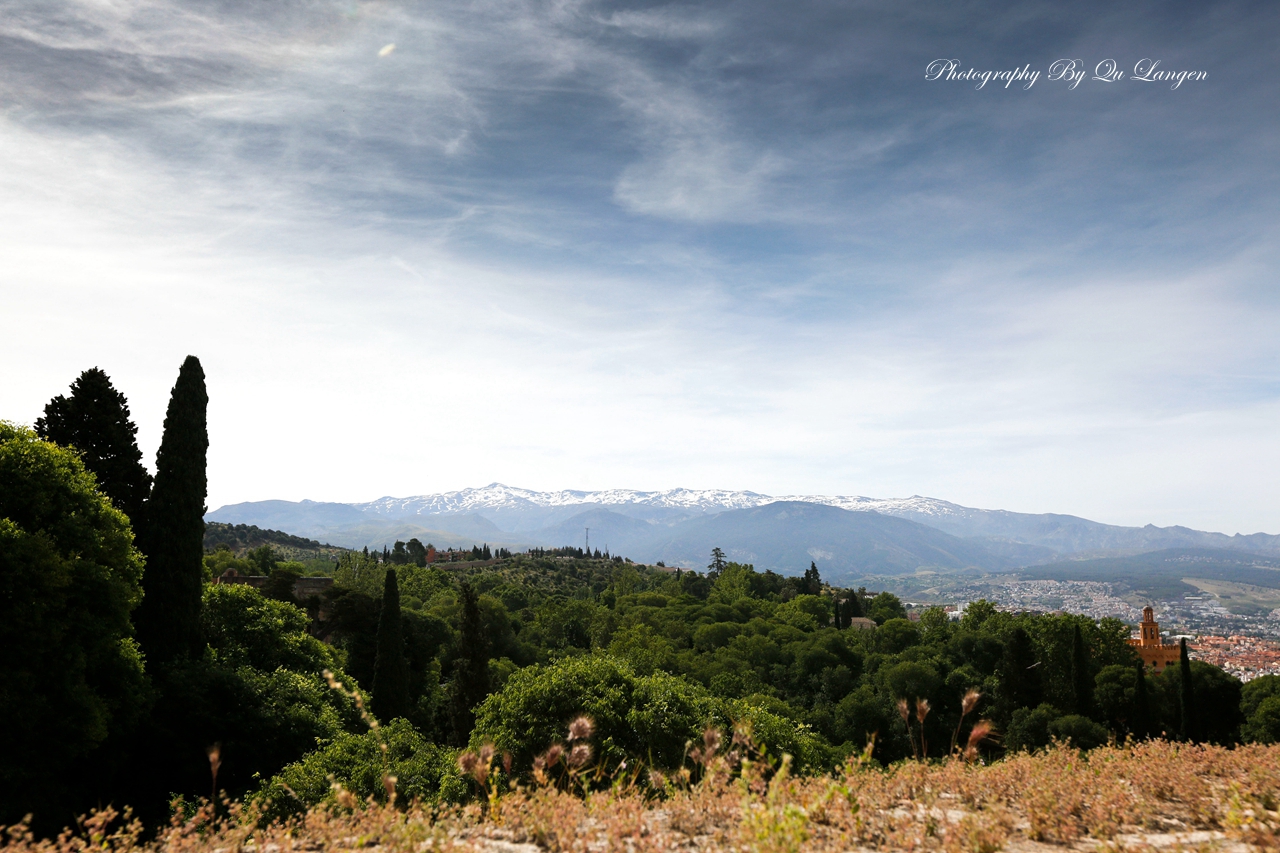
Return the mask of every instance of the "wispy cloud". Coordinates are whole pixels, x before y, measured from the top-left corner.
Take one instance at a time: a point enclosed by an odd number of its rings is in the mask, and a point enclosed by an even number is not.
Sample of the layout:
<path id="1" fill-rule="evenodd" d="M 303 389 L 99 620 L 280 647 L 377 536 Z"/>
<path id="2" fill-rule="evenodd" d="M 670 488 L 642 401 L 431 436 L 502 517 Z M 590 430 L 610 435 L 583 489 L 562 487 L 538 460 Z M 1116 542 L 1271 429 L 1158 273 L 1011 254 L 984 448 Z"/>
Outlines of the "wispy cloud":
<path id="1" fill-rule="evenodd" d="M 513 0 L 421 4 L 16 0 L 0 18 L 0 276 L 8 326 L 0 359 L 24 368 L 0 389 L 0 416 L 29 419 L 82 368 L 101 362 L 131 395 L 153 448 L 172 371 L 189 349 L 205 358 L 215 390 L 213 502 L 273 496 L 349 499 L 502 480 L 532 486 L 726 486 L 784 493 L 931 493 L 969 503 L 1094 514 L 1110 520 L 1274 529 L 1280 461 L 1264 426 L 1280 406 L 1276 293 L 1277 119 L 1269 104 L 1277 24 L 1264 5 L 1064 8 L 1027 1 L 928 9 L 886 3 L 641 5 Z M 1208 68 L 1209 84 L 1174 92 L 1142 85 L 995 91 L 924 81 L 924 64 L 941 55 L 997 70 L 1072 55 L 1131 60 L 1155 51 L 1171 66 Z"/>

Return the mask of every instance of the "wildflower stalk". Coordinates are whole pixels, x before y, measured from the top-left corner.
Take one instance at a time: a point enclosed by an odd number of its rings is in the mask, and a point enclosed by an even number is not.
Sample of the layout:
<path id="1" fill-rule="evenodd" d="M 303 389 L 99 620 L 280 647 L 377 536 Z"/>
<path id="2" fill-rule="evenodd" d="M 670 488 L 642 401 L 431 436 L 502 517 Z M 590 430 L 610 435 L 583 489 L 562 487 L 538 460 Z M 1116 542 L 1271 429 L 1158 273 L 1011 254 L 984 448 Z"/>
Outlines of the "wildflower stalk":
<path id="1" fill-rule="evenodd" d="M 950 754 L 954 756 L 957 752 L 959 735 L 964 719 L 976 706 L 982 695 L 978 690 L 971 688 L 962 696 L 962 712 L 951 741 Z"/>

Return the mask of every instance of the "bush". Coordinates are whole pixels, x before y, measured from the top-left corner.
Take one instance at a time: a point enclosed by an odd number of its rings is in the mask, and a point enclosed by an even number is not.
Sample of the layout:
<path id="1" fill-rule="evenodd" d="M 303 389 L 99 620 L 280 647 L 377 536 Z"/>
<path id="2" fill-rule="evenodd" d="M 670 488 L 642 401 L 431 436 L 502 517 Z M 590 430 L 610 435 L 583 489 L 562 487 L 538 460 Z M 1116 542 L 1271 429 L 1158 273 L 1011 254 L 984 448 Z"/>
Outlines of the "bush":
<path id="1" fill-rule="evenodd" d="M 565 659 L 551 665 L 530 667 L 513 674 L 501 691 L 492 695 L 478 708 L 473 747 L 488 742 L 513 754 L 515 767 L 525 769 L 551 742 L 564 740 L 570 720 L 583 713 L 596 723 L 592 741 L 598 759 L 611 768 L 626 758 L 669 770 L 683 763 L 687 741 L 698 740 L 708 725 L 728 731 L 737 721 L 751 721 L 757 742 L 776 754 L 785 751 L 794 755 L 801 766 L 826 767 L 834 760 L 830 745 L 802 724 L 779 715 L 752 700 L 725 700 L 712 696 L 705 688 L 664 672 L 640 677 L 627 663 L 610 655 L 598 654 Z"/>
<path id="2" fill-rule="evenodd" d="M 300 813 L 315 805 L 336 802 L 335 782 L 362 801 L 386 802 L 386 792 L 383 782 L 384 767 L 396 779 L 395 788 L 398 801 L 405 805 L 415 800 L 426 802 L 462 802 L 470 792 L 456 765 L 457 751 L 425 741 L 402 717 L 379 729 L 361 734 L 342 734 L 329 744 L 286 767 L 259 788 L 250 798 L 259 805 L 267 819 L 281 818 Z M 385 766 L 382 745 L 384 740 L 387 746 Z"/>
<path id="3" fill-rule="evenodd" d="M 1052 738 L 1048 726 L 1061 716 L 1061 712 L 1051 704 L 1045 703 L 1035 708 L 1021 708 L 1014 711 L 1004 742 L 1007 750 L 1011 752 L 1035 750 L 1047 746 Z"/>
<path id="4" fill-rule="evenodd" d="M 1106 743 L 1108 739 L 1107 728 L 1081 715 L 1073 714 L 1059 717 L 1048 724 L 1047 730 L 1051 737 L 1081 749 L 1093 749 Z"/>
<path id="5" fill-rule="evenodd" d="M 650 761 L 661 767 L 674 767 L 681 763 L 685 742 L 699 735 L 705 725 L 714 721 L 718 708 L 713 698 L 703 689 L 670 675 L 637 676 L 628 664 L 610 655 L 598 654 L 567 659 L 545 666 L 533 666 L 513 674 L 501 691 L 491 695 L 479 707 L 472 741 L 475 746 L 487 741 L 513 754 L 516 767 L 528 768 L 533 758 L 553 741 L 564 740 L 570 720 L 583 713 L 595 722 L 593 742 L 599 759 L 614 764 L 628 757 Z"/>

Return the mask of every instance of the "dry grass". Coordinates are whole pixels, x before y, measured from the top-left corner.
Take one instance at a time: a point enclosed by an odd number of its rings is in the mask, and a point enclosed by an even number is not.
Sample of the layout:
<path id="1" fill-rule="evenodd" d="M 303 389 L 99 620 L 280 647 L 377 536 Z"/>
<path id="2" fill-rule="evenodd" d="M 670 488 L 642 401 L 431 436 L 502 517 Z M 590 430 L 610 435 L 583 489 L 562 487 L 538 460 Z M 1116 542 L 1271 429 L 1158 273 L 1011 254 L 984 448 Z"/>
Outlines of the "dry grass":
<path id="1" fill-rule="evenodd" d="M 191 820 L 176 820 L 156 841 L 142 842 L 140 832 L 110 812 L 95 814 L 76 832 L 48 842 L 34 839 L 19 826 L 10 831 L 2 853 L 126 853 L 163 850 L 172 853 L 271 853 L 367 849 L 390 853 L 448 850 L 533 853 L 537 851 L 666 851 L 935 850 L 947 853 L 990 853 L 1003 849 L 1022 851 L 1057 846 L 1108 851 L 1165 849 L 1238 850 L 1280 846 L 1280 747 L 1250 746 L 1232 749 L 1153 742 L 1134 746 L 1101 748 L 1085 755 L 1064 746 L 983 766 L 957 760 L 928 764 L 910 761 L 883 770 L 852 763 L 839 775 L 811 778 L 791 776 L 787 763 L 736 762 L 732 753 L 707 759 L 693 770 L 694 783 L 658 780 L 665 794 L 620 779 L 609 789 L 581 795 L 555 784 L 506 791 L 466 807 L 438 809 L 415 804 L 405 809 L 355 803 L 314 810 L 296 823 L 261 826 L 234 805 L 226 810 L 227 817 L 211 825 L 207 808 Z"/>

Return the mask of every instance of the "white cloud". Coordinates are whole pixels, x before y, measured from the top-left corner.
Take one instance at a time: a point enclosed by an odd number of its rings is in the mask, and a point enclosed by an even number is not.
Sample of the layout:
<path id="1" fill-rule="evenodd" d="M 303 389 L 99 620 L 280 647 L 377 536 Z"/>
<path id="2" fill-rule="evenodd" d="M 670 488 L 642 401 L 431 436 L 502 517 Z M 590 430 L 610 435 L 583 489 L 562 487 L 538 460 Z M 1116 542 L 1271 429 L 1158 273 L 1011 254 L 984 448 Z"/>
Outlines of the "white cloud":
<path id="1" fill-rule="evenodd" d="M 45 49 L 54 75 L 26 67 L 0 84 L 9 105 L 0 117 L 0 287 L 5 305 L 1 357 L 0 416 L 28 421 L 82 369 L 100 363 L 132 400 L 146 451 L 153 454 L 172 377 L 188 351 L 203 357 L 212 390 L 211 504 L 272 497 L 352 500 L 502 481 L 533 487 L 730 487 L 777 493 L 929 494 L 978 505 L 1093 515 L 1104 520 L 1276 531 L 1280 458 L 1274 448 L 1278 306 L 1265 298 L 1276 240 L 1266 233 L 1157 274 L 1054 237 L 1026 211 L 1036 193 L 1061 189 L 1066 173 L 999 174 L 999 185 L 963 183 L 992 162 L 952 157 L 945 145 L 900 168 L 893 161 L 927 136 L 908 121 L 833 127 L 828 134 L 763 134 L 709 75 L 715 56 L 662 66 L 639 43 L 698 47 L 729 36 L 723 18 L 665 10 L 597 15 L 587 5 L 520 3 L 243 8 L 123 0 L 17 6 L 0 21 L 0 33 Z"/>

